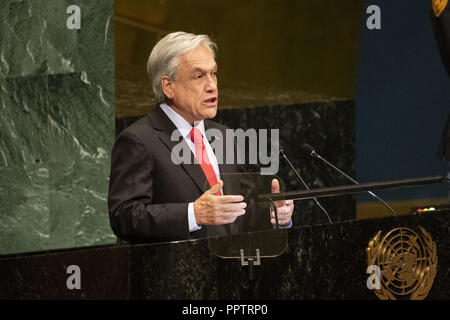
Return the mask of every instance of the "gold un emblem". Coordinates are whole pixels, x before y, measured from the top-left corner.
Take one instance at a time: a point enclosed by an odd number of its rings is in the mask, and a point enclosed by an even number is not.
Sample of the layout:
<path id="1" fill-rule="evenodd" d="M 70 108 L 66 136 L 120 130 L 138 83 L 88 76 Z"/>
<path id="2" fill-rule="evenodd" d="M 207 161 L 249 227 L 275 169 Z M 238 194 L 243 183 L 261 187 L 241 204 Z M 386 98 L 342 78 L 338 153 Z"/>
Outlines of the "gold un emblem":
<path id="1" fill-rule="evenodd" d="M 422 300 L 427 296 L 433 284 L 434 279 L 436 275 L 437 261 L 436 245 L 429 233 L 419 226 L 420 231 L 420 235 L 410 228 L 404 227 L 393 229 L 382 238 L 380 230 L 370 242 L 367 248 L 368 266 L 377 266 L 379 269 L 379 286 L 373 290 L 378 298 L 384 300 L 394 300 L 401 299 Z"/>

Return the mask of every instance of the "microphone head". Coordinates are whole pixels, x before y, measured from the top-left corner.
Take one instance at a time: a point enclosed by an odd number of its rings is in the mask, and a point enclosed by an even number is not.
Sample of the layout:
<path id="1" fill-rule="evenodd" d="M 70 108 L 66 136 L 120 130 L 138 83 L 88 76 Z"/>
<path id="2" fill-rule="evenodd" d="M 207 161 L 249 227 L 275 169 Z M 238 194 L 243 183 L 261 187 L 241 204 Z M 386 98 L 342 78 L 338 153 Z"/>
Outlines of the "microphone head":
<path id="1" fill-rule="evenodd" d="M 301 148 L 302 151 L 309 156 L 313 156 L 315 155 L 315 151 L 313 147 L 310 145 L 306 143 L 302 145 Z"/>

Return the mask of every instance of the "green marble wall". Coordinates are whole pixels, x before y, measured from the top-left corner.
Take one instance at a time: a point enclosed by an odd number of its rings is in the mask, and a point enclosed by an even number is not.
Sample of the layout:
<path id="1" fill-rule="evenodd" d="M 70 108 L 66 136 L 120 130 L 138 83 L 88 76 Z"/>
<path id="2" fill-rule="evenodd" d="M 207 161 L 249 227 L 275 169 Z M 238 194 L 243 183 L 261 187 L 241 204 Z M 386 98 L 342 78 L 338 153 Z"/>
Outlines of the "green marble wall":
<path id="1" fill-rule="evenodd" d="M 117 241 L 109 226 L 107 207 L 107 197 L 111 150 L 114 140 L 114 53 L 113 0 L 32 0 L 24 1 L 0 0 L 0 237 L 0 254 L 4 254 L 113 243 Z M 81 10 L 81 30 L 69 30 L 66 26 L 67 15 L 66 10 L 69 5 L 78 5 Z"/>

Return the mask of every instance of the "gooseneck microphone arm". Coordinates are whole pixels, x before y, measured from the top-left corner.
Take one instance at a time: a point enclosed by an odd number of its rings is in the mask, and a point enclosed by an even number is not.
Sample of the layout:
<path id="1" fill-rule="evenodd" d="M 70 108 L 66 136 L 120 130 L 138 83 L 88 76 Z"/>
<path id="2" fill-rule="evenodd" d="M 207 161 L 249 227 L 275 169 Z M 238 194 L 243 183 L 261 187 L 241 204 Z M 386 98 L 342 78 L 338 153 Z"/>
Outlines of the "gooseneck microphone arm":
<path id="1" fill-rule="evenodd" d="M 319 159 L 332 168 L 337 171 L 349 180 L 355 184 L 359 184 L 359 183 L 341 170 L 329 162 L 318 154 L 316 152 L 313 147 L 308 144 L 303 144 L 301 148 L 302 148 L 303 151 L 311 156 Z M 393 216 L 396 216 L 396 214 L 392 207 L 390 206 L 383 200 L 374 193 L 372 191 L 368 191 L 369 194 L 373 197 L 379 201 L 388 208 L 391 212 Z"/>
<path id="2" fill-rule="evenodd" d="M 310 189 L 303 179 L 291 163 L 287 157 L 282 149 L 280 149 L 279 152 L 283 158 L 290 167 L 307 190 L 311 190 Z M 314 197 L 313 199 L 318 206 L 326 215 L 330 223 L 331 225 L 332 223 L 332 222 L 328 213 L 323 207 L 317 199 L 317 198 Z"/>

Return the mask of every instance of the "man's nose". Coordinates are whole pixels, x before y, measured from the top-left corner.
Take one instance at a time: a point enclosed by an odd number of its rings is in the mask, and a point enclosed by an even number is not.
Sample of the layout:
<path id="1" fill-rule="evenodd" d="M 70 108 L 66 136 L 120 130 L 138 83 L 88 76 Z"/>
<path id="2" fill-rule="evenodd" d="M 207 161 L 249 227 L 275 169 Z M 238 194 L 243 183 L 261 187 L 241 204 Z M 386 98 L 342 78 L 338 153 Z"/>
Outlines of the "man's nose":
<path id="1" fill-rule="evenodd" d="M 217 91 L 217 81 L 215 77 L 211 75 L 208 75 L 206 79 L 207 79 L 206 85 L 205 86 L 205 90 L 209 92 L 213 92 Z"/>

